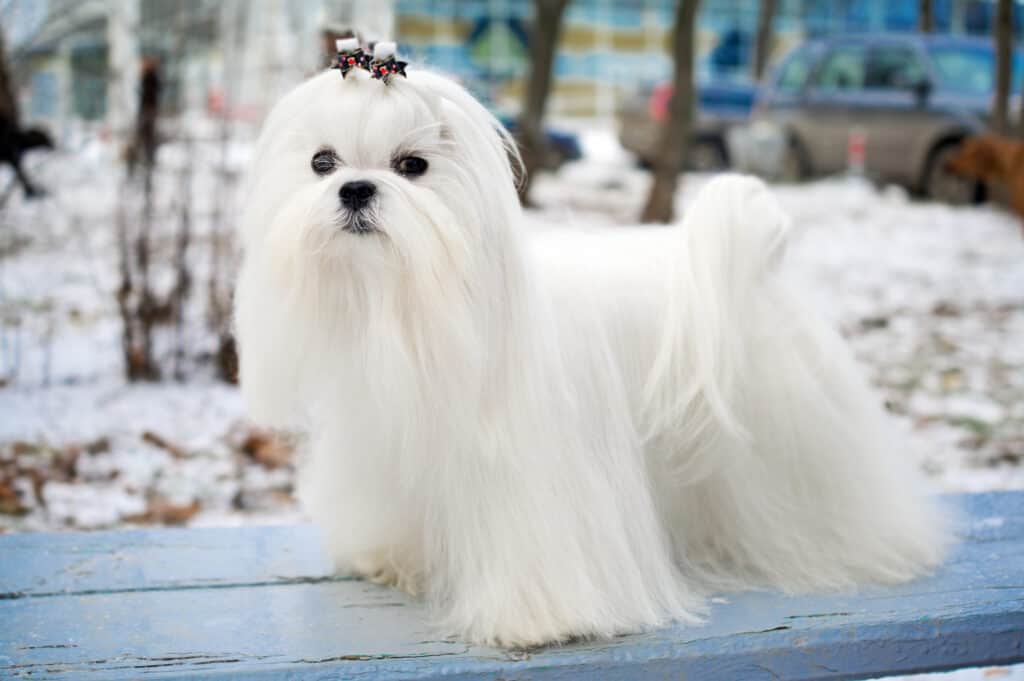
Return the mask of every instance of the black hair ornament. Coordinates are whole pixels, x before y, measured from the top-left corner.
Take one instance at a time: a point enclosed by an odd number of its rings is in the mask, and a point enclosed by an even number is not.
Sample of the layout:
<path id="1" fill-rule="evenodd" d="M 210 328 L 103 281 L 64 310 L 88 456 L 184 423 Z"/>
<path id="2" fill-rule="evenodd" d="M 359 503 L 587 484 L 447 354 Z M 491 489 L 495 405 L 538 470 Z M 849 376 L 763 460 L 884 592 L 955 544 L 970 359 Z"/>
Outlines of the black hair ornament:
<path id="1" fill-rule="evenodd" d="M 370 70 L 372 78 L 382 80 L 386 85 L 395 74 L 406 78 L 405 69 L 407 62 L 397 60 L 396 55 L 397 47 L 395 42 L 378 42 L 374 45 L 373 58 L 370 64 Z"/>
<path id="2" fill-rule="evenodd" d="M 370 58 L 362 49 L 357 38 L 345 38 L 339 39 L 335 42 L 337 53 L 332 63 L 330 68 L 340 70 L 342 77 L 345 78 L 350 71 L 355 68 L 369 69 Z"/>
<path id="3" fill-rule="evenodd" d="M 396 43 L 388 41 L 378 42 L 374 44 L 372 57 L 364 51 L 357 38 L 343 38 L 336 41 L 337 54 L 333 60 L 330 68 L 339 70 L 344 79 L 352 69 L 360 68 L 369 72 L 372 78 L 388 84 L 391 78 L 396 75 L 406 76 L 405 69 L 407 62 L 397 60 L 396 55 L 397 48 Z"/>

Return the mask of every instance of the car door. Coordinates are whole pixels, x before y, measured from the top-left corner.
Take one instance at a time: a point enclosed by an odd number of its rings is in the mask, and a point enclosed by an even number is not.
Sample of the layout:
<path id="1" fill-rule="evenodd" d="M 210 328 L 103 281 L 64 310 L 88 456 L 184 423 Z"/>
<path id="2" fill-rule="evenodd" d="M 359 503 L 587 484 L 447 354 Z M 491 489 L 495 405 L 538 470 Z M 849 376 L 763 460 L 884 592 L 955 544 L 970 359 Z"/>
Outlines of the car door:
<path id="1" fill-rule="evenodd" d="M 805 100 L 807 113 L 803 142 L 811 165 L 816 173 L 834 173 L 845 169 L 847 161 L 847 148 L 850 131 L 858 122 L 858 112 L 863 106 L 862 99 L 867 70 L 867 47 L 862 43 L 840 43 L 827 50 L 811 81 Z"/>
<path id="2" fill-rule="evenodd" d="M 928 123 L 931 115 L 927 106 L 931 85 L 924 56 L 914 42 L 893 42 L 872 43 L 869 50 L 867 76 L 860 117 L 866 136 L 866 170 L 874 177 L 898 181 L 913 181 L 916 172 L 915 159 L 924 135 L 928 133 Z"/>

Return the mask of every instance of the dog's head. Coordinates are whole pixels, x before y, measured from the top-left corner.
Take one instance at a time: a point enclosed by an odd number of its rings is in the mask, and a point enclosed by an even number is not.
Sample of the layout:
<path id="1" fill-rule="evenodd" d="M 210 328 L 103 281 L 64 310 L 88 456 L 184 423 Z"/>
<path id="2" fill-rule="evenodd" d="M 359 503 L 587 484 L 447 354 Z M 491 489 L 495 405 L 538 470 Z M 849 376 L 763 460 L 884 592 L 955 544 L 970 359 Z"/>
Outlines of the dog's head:
<path id="1" fill-rule="evenodd" d="M 54 149 L 55 146 L 51 137 L 46 131 L 40 128 L 29 128 L 19 132 L 19 145 L 22 150 L 37 149 Z"/>
<path id="2" fill-rule="evenodd" d="M 271 111 L 261 135 L 251 175 L 243 228 L 246 253 L 268 249 L 297 269 L 353 276 L 363 286 L 386 277 L 428 280 L 468 272 L 518 213 L 508 137 L 492 115 L 460 86 L 440 75 L 411 69 L 408 78 L 396 77 L 386 84 L 358 68 L 343 78 L 337 70 L 326 71 L 294 89 Z"/>
<path id="3" fill-rule="evenodd" d="M 486 109 L 458 85 L 440 75 L 409 69 L 408 78 L 395 77 L 388 83 L 373 79 L 365 69 L 353 69 L 344 79 L 336 69 L 324 72 L 296 88 L 273 109 L 263 128 L 251 170 L 241 229 L 244 253 L 235 300 L 241 383 L 252 411 L 268 423 L 285 422 L 281 402 L 310 401 L 323 385 L 316 378 L 334 361 L 334 375 L 343 375 L 343 366 L 374 366 L 375 380 L 363 388 L 360 399 L 380 410 L 393 409 L 398 398 L 429 401 L 473 394 L 482 380 L 483 353 L 507 337 L 507 317 L 515 315 L 522 298 L 516 287 L 523 279 L 515 225 L 520 212 L 510 160 L 508 135 Z"/>
<path id="4" fill-rule="evenodd" d="M 1000 139 L 992 135 L 983 135 L 968 138 L 960 145 L 955 154 L 945 162 L 945 169 L 956 174 L 971 178 L 985 180 L 996 179 L 1001 171 L 999 152 Z"/>

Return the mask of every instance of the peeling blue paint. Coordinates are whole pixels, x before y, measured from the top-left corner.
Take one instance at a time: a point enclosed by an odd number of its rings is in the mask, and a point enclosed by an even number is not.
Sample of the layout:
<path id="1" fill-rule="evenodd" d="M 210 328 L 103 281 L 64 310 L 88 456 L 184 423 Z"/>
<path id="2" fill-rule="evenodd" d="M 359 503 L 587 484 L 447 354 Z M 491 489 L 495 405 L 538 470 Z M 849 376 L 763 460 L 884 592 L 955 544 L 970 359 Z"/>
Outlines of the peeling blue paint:
<path id="1" fill-rule="evenodd" d="M 428 625 L 422 605 L 392 590 L 332 575 L 313 527 L 143 531 L 0 536 L 0 630 L 0 678 L 71 679 L 193 678 L 200 675 L 228 679 L 490 679 L 611 680 L 654 679 L 848 679 L 1024 661 L 1024 492 L 958 496 L 965 517 L 964 540 L 938 574 L 900 587 L 863 589 L 857 593 L 793 597 L 770 593 L 731 594 L 713 599 L 708 623 L 698 627 L 677 626 L 603 642 L 585 642 L 530 651 L 506 651 L 476 647 L 440 636 Z"/>

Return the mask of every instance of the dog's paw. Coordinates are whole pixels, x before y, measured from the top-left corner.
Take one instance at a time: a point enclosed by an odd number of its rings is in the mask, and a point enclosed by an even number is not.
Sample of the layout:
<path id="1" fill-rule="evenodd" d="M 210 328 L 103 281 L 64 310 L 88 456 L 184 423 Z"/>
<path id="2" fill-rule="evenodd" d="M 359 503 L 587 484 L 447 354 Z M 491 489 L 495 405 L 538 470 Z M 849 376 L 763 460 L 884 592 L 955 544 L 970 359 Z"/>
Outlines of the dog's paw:
<path id="1" fill-rule="evenodd" d="M 528 652 L 534 649 L 554 645 L 563 645 L 580 641 L 609 638 L 620 632 L 596 622 L 546 616 L 536 617 L 534 613 L 520 611 L 511 612 L 507 611 L 491 616 L 480 617 L 481 612 L 469 622 L 450 621 L 442 623 L 443 627 L 458 637 L 478 645 L 501 648 L 506 650 Z"/>
<path id="2" fill-rule="evenodd" d="M 497 629 L 486 633 L 469 631 L 464 637 L 474 644 L 504 649 L 512 653 L 528 654 L 534 650 L 548 646 L 559 646 L 584 641 L 609 637 L 595 632 L 584 633 L 571 626 L 557 629 L 533 628 L 529 626 L 515 627 L 501 626 Z"/>
<path id="3" fill-rule="evenodd" d="M 423 592 L 422 576 L 417 572 L 408 569 L 404 569 L 389 556 L 387 551 L 380 550 L 364 553 L 350 560 L 350 570 L 355 576 L 379 585 L 398 589 L 417 597 Z"/>

